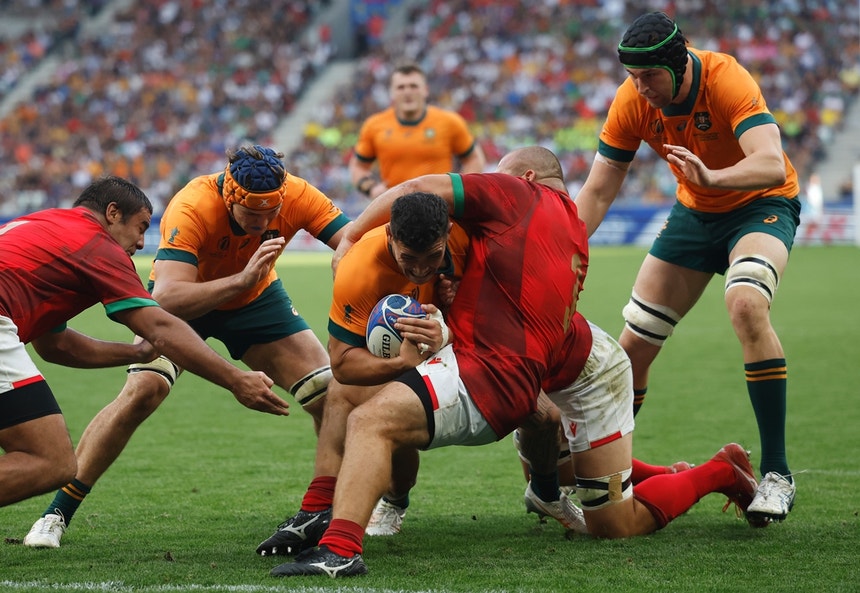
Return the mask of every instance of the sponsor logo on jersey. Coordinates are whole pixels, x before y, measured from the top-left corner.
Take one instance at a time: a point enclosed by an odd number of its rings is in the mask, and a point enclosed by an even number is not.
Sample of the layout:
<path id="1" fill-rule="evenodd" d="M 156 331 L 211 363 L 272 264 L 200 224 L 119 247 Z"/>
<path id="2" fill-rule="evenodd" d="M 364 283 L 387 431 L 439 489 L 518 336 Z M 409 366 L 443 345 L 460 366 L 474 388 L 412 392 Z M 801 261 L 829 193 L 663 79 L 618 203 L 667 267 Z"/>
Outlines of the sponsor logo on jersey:
<path id="1" fill-rule="evenodd" d="M 766 224 L 772 224 L 778 221 L 779 220 L 777 215 L 771 215 L 767 217 L 762 221 Z"/>

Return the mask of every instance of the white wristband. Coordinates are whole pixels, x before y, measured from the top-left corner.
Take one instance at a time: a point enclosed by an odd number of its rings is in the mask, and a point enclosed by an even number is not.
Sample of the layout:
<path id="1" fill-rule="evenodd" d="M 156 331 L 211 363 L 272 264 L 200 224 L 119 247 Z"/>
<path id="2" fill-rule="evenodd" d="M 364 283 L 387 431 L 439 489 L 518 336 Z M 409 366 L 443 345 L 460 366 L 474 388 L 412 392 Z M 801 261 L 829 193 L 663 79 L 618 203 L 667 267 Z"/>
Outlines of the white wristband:
<path id="1" fill-rule="evenodd" d="M 450 336 L 450 332 L 448 327 L 441 312 L 437 310 L 436 313 L 428 314 L 428 318 L 434 320 L 438 322 L 440 326 L 442 334 L 442 344 L 440 349 L 445 347 L 448 343 Z"/>

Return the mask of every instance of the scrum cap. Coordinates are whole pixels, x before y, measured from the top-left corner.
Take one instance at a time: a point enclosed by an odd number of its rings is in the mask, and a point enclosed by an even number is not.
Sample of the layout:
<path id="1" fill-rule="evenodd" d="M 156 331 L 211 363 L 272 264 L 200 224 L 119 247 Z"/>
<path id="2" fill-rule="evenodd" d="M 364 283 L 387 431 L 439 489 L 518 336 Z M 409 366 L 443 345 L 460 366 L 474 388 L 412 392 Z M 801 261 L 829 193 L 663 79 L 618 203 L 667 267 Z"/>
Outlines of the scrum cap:
<path id="1" fill-rule="evenodd" d="M 229 162 L 224 173 L 222 194 L 228 209 L 235 203 L 254 210 L 266 210 L 274 208 L 282 203 L 286 194 L 286 169 L 282 160 L 283 154 L 262 146 L 256 145 L 242 147 L 230 155 Z"/>
<path id="2" fill-rule="evenodd" d="M 619 61 L 627 68 L 661 68 L 669 71 L 672 76 L 674 87 L 673 99 L 679 93 L 687 63 L 686 40 L 676 23 L 663 12 L 652 12 L 639 17 L 630 25 L 618 46 Z"/>

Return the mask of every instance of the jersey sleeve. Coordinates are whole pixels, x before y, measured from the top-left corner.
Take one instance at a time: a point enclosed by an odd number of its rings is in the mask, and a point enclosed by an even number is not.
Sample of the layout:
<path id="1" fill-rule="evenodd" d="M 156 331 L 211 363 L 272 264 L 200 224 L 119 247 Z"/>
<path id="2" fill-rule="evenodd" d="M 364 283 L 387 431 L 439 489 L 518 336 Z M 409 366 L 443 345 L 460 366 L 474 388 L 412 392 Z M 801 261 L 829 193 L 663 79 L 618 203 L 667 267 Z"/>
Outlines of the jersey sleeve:
<path id="1" fill-rule="evenodd" d="M 471 132 L 465 119 L 457 113 L 451 111 L 449 114 L 450 125 L 452 129 L 452 141 L 451 152 L 459 158 L 465 158 L 474 150 L 475 144 L 475 140 Z"/>
<path id="2" fill-rule="evenodd" d="M 621 162 L 631 162 L 643 139 L 639 124 L 643 119 L 632 83 L 628 77 L 619 87 L 615 97 L 611 104 L 605 121 L 599 137 L 598 148 L 599 154 L 613 160 Z"/>
<path id="3" fill-rule="evenodd" d="M 288 174 L 287 182 L 288 194 L 282 209 L 282 215 L 287 216 L 296 230 L 303 229 L 325 244 L 341 229 L 350 222 L 349 218 L 324 194 L 305 180 L 295 176 Z"/>
<path id="4" fill-rule="evenodd" d="M 709 99 L 714 106 L 714 111 L 729 114 L 731 127 L 737 139 L 747 130 L 758 125 L 770 123 L 776 124 L 776 120 L 767 108 L 766 101 L 759 86 L 750 73 L 733 59 L 726 59 L 719 63 L 709 75 L 708 84 Z"/>
<path id="5" fill-rule="evenodd" d="M 379 279 L 385 265 L 377 259 L 374 245 L 380 241 L 378 230 L 368 234 L 348 251 L 339 264 L 333 283 L 333 291 L 328 324 L 329 334 L 340 341 L 355 347 L 366 347 L 365 333 L 370 313 L 382 295 L 378 294 L 384 283 Z"/>
<path id="6" fill-rule="evenodd" d="M 372 115 L 365 120 L 360 129 L 358 139 L 353 149 L 357 159 L 366 163 L 372 163 L 376 158 L 376 151 L 373 140 L 376 124 L 379 119 L 378 115 Z"/>

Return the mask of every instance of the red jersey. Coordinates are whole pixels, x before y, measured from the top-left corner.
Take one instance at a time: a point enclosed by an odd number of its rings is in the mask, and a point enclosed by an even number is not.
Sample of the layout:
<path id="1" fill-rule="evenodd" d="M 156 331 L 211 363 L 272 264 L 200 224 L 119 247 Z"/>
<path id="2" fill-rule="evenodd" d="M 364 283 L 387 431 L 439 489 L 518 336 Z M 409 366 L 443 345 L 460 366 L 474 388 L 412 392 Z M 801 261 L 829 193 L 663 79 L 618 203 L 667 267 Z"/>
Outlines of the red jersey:
<path id="1" fill-rule="evenodd" d="M 556 357 L 544 378 L 542 386 L 544 391 L 548 393 L 560 390 L 568 387 L 576 382 L 583 370 L 586 362 L 591 353 L 593 338 L 592 332 L 587 320 L 578 312 L 573 317 L 573 330 L 567 334 Z"/>
<path id="2" fill-rule="evenodd" d="M 457 293 L 446 319 L 455 337 L 454 346 L 462 379 L 477 407 L 500 438 L 509 433 L 536 408 L 536 400 L 548 368 L 558 359 L 561 347 L 570 332 L 575 330 L 575 308 L 587 268 L 588 254 L 586 230 L 571 199 L 565 193 L 506 174 L 451 174 L 454 189 L 454 217 L 470 235 L 469 258 Z"/>
<path id="3" fill-rule="evenodd" d="M 17 327 L 20 340 L 26 343 L 59 326 L 94 304 L 102 302 L 109 317 L 119 311 L 146 306 L 158 306 L 144 288 L 130 257 L 87 208 L 79 207 L 71 209 L 50 209 L 20 217 L 0 227 L 0 315 L 11 318 Z"/>

